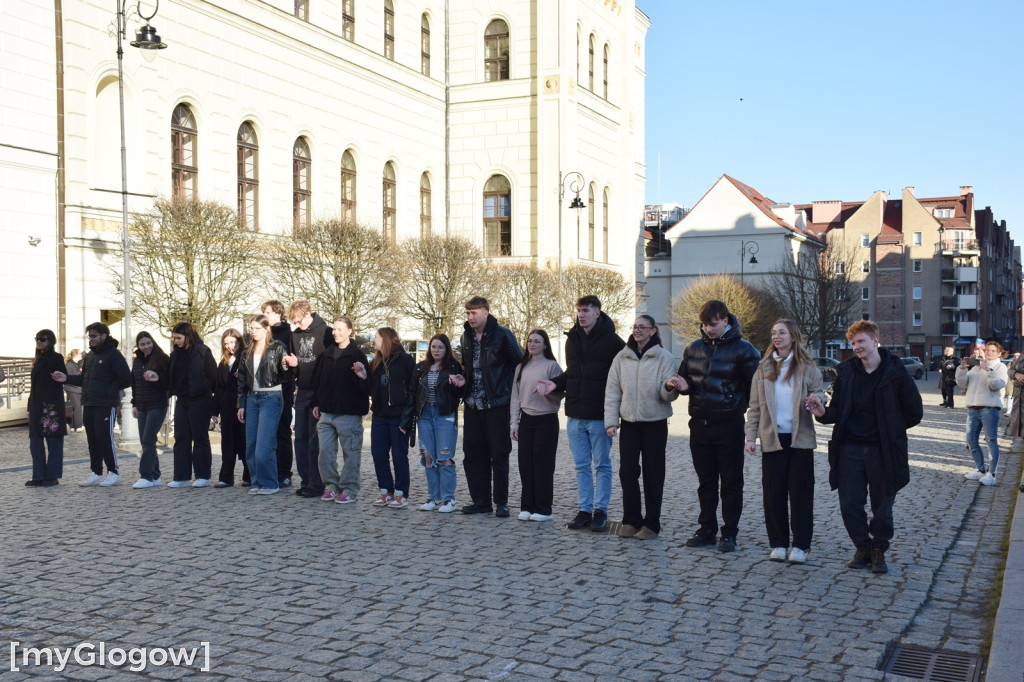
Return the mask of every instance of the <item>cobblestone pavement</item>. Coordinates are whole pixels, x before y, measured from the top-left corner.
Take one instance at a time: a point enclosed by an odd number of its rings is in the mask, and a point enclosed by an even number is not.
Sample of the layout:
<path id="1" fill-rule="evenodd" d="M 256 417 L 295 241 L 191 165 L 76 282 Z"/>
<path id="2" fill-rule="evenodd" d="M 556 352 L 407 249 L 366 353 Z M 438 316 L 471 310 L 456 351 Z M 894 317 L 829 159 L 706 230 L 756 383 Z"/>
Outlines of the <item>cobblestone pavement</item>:
<path id="1" fill-rule="evenodd" d="M 744 514 L 736 554 L 683 547 L 697 516 L 696 479 L 689 461 L 684 399 L 677 403 L 671 429 L 662 537 L 648 542 L 564 529 L 575 512 L 576 483 L 563 428 L 556 477 L 556 523 L 529 523 L 511 519 L 419 512 L 425 489 L 422 470 L 413 466 L 412 504 L 402 511 L 370 507 L 374 480 L 367 429 L 363 452 L 363 493 L 356 505 L 327 504 L 286 494 L 252 497 L 242 488 L 132 490 L 137 459 L 123 458 L 124 483 L 111 488 L 81 488 L 74 483 L 88 475 L 83 433 L 68 435 L 65 480 L 58 488 L 26 489 L 27 437 L 24 428 L 0 430 L 0 646 L 0 670 L 10 671 L 10 646 L 72 646 L 84 641 L 120 648 L 187 646 L 209 641 L 210 668 L 152 666 L 141 672 L 70 664 L 59 677 L 78 679 L 147 675 L 166 679 L 197 675 L 212 679 L 279 680 L 637 680 L 875 680 L 887 677 L 878 669 L 888 646 L 896 641 L 984 655 L 992 588 L 1005 556 L 1003 542 L 1020 475 L 1020 450 L 1004 455 L 999 485 L 987 488 L 965 481 L 964 409 L 944 410 L 933 387 L 917 382 L 925 395 L 925 421 L 911 432 L 912 481 L 898 496 L 895 511 L 897 529 L 885 577 L 844 568 L 853 551 L 827 483 L 824 447 L 828 431 L 819 426 L 815 536 L 807 565 L 768 563 L 760 493 L 760 458 L 747 458 Z M 21 665 L 22 673 L 58 675 L 50 668 Z M 611 517 L 616 520 L 622 504 L 615 481 Z M 459 502 L 469 501 L 459 461 Z M 512 464 L 512 499 L 518 501 L 518 469 Z"/>

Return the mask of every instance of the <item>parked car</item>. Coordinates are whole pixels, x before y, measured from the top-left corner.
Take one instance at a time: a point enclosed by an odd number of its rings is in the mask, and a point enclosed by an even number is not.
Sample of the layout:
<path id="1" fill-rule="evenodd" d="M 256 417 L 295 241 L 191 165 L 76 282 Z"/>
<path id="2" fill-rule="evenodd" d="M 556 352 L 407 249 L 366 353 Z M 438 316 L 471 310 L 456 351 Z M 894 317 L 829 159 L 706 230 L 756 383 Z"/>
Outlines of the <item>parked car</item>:
<path id="1" fill-rule="evenodd" d="M 901 358 L 904 365 L 910 375 L 915 379 L 921 379 L 924 374 L 924 365 L 918 357 L 914 356 Z"/>

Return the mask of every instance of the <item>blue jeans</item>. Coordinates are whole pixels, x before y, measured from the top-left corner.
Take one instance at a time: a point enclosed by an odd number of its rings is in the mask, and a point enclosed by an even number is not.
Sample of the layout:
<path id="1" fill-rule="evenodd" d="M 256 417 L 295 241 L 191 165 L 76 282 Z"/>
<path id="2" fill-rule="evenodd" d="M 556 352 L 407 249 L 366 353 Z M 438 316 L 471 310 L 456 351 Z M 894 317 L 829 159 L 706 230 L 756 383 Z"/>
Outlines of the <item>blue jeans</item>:
<path id="1" fill-rule="evenodd" d="M 567 434 L 575 465 L 578 490 L 579 510 L 589 512 L 599 509 L 607 513 L 611 493 L 612 477 L 612 468 L 610 455 L 612 440 L 607 435 L 603 420 L 590 420 L 569 417 L 567 421 Z M 595 495 L 595 477 L 596 479 L 596 498 Z"/>
<path id="2" fill-rule="evenodd" d="M 277 489 L 279 486 L 276 454 L 277 442 L 276 434 L 284 403 L 283 394 L 279 391 L 270 392 L 252 391 L 247 394 L 245 412 L 246 442 L 246 459 L 250 473 L 252 486 L 258 488 Z"/>
<path id="3" fill-rule="evenodd" d="M 998 426 L 1000 415 L 1000 407 L 984 407 L 978 408 L 968 407 L 968 423 L 967 442 L 976 466 L 979 471 L 990 471 L 994 476 L 1000 455 L 998 441 Z M 979 435 L 984 428 L 991 464 L 990 468 L 985 467 L 985 459 L 980 449 Z"/>
<path id="4" fill-rule="evenodd" d="M 454 501 L 456 488 L 456 472 L 453 458 L 456 445 L 458 429 L 456 413 L 439 416 L 436 403 L 426 403 L 423 407 L 417 423 L 421 454 L 421 463 L 425 468 L 428 491 L 428 499 L 436 501 Z M 426 465 L 425 454 L 429 454 L 432 460 L 430 467 Z"/>
<path id="5" fill-rule="evenodd" d="M 157 436 L 165 419 L 167 407 L 145 410 L 137 409 L 137 419 L 142 453 L 139 462 L 140 477 L 152 481 L 161 478 L 158 455 L 156 449 Z"/>

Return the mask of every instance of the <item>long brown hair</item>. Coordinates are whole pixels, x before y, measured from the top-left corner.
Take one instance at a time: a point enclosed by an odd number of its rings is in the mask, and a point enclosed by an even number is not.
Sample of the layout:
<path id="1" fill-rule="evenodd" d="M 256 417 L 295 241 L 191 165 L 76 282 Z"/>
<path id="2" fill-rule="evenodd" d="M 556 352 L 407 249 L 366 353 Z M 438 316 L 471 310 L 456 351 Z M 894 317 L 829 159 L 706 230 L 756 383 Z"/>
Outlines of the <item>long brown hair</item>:
<path id="1" fill-rule="evenodd" d="M 56 338 L 54 332 L 48 329 L 41 329 L 35 336 L 35 338 L 44 338 L 47 342 L 47 347 L 41 350 L 36 348 L 32 365 L 34 366 L 36 363 L 43 355 L 51 353 L 56 353 L 55 345 L 56 343 Z"/>
<path id="2" fill-rule="evenodd" d="M 255 322 L 259 324 L 265 329 L 266 333 L 263 344 L 264 353 L 274 341 L 269 320 L 264 314 L 257 314 L 252 319 L 250 323 Z M 246 359 L 248 360 L 253 354 L 258 342 L 254 339 L 246 349 Z"/>
<path id="3" fill-rule="evenodd" d="M 389 327 L 383 327 L 378 329 L 376 333 L 381 337 L 381 349 L 375 352 L 372 362 L 371 367 L 374 371 L 387 359 L 397 351 L 401 349 L 401 341 L 397 331 Z"/>
<path id="4" fill-rule="evenodd" d="M 455 362 L 452 346 L 449 337 L 443 333 L 438 333 L 431 337 L 427 345 L 427 355 L 423 362 L 424 367 L 428 370 L 433 366 L 434 362 L 433 356 L 431 350 L 432 343 L 436 340 L 440 341 L 445 348 L 445 354 L 440 363 L 441 368 L 446 368 L 452 366 Z"/>
<path id="5" fill-rule="evenodd" d="M 242 333 L 232 327 L 223 333 L 221 339 L 221 351 L 222 355 L 220 365 L 229 365 L 231 357 L 236 357 L 233 352 L 230 356 L 224 352 L 224 340 L 230 337 L 243 341 Z"/>
<path id="6" fill-rule="evenodd" d="M 776 321 L 772 326 L 783 324 L 788 330 L 793 341 L 790 353 L 793 359 L 786 374 L 785 380 L 790 381 L 798 372 L 802 374 L 805 364 L 813 364 L 813 359 L 803 346 L 802 334 L 796 322 L 792 319 L 784 318 Z M 778 380 L 779 367 L 782 363 L 774 359 L 774 344 L 770 342 L 763 356 L 762 362 L 765 368 L 764 373 L 765 379 L 772 381 Z"/>
<path id="7" fill-rule="evenodd" d="M 187 322 L 180 322 L 172 328 L 172 334 L 179 334 L 184 336 L 184 345 L 180 350 L 190 350 L 195 343 L 199 338 L 197 333 L 191 323 Z"/>
<path id="8" fill-rule="evenodd" d="M 145 358 L 144 353 L 138 348 L 138 344 L 141 339 L 146 338 L 152 342 L 153 348 L 147 360 L 145 366 L 147 370 L 155 368 L 154 361 L 159 359 L 168 360 L 168 356 L 148 331 L 140 331 L 137 335 L 135 340 L 136 350 L 135 357 L 142 359 Z"/>

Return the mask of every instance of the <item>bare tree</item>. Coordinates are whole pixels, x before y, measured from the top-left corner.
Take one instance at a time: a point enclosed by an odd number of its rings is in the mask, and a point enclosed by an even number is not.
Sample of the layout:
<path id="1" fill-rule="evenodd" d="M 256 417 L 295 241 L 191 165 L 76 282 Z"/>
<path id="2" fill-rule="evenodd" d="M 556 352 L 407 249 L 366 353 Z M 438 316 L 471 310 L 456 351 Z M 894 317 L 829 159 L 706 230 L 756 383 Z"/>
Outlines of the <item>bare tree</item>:
<path id="1" fill-rule="evenodd" d="M 672 299 L 670 326 L 677 335 L 688 340 L 696 338 L 700 333 L 699 309 L 706 301 L 713 299 L 722 300 L 740 323 L 744 336 L 759 349 L 767 347 L 771 326 L 784 310 L 771 304 L 772 299 L 763 292 L 742 283 L 733 276 L 727 274 L 701 275 L 693 285 L 679 291 Z"/>
<path id="2" fill-rule="evenodd" d="M 379 326 L 390 314 L 401 287 L 396 286 L 397 255 L 395 248 L 388 244 L 379 230 L 335 219 L 323 219 L 301 229 L 288 239 L 287 256 L 275 270 L 278 285 L 294 292 L 294 297 L 308 299 L 316 309 L 331 317 L 338 314 L 348 316 L 356 329 Z"/>
<path id="3" fill-rule="evenodd" d="M 240 229 L 236 214 L 230 207 L 213 201 L 156 199 L 152 212 L 134 215 L 129 230 L 132 267 L 130 286 L 133 305 L 132 313 L 141 321 L 168 330 L 180 321 L 189 321 L 201 336 L 210 334 L 236 320 L 243 310 L 251 309 L 254 275 L 262 256 L 252 234 Z M 120 268 L 111 268 L 116 281 L 120 281 Z M 124 257 L 117 248 L 119 259 Z"/>
<path id="4" fill-rule="evenodd" d="M 821 253 L 794 261 L 786 258 L 780 268 L 770 279 L 770 289 L 777 300 L 784 304 L 789 313 L 799 324 L 809 347 L 817 347 L 820 355 L 825 356 L 827 340 L 841 338 L 857 308 L 857 283 L 851 279 L 852 269 L 856 261 L 854 249 L 844 241 L 839 234 L 827 238 L 826 247 Z"/>
<path id="5" fill-rule="evenodd" d="M 402 289 L 396 308 L 403 315 L 421 321 L 424 325 L 424 333 L 434 334 L 442 332 L 452 336 L 459 321 L 463 318 L 464 304 L 471 296 L 486 293 L 488 286 L 486 264 L 478 247 L 470 241 L 461 237 L 428 235 L 405 241 L 401 247 L 401 282 L 395 284 Z"/>
<path id="6" fill-rule="evenodd" d="M 490 271 L 489 297 L 493 313 L 503 325 L 510 329 L 525 348 L 525 339 L 530 331 L 537 328 L 546 329 L 556 344 L 561 325 L 561 311 L 557 276 L 549 270 L 543 270 L 530 263 L 494 264 Z"/>
<path id="7" fill-rule="evenodd" d="M 602 311 L 614 320 L 618 328 L 623 328 L 624 323 L 631 323 L 635 314 L 637 300 L 635 283 L 629 281 L 618 272 L 604 268 L 581 264 L 573 264 L 562 270 L 560 292 L 560 323 L 568 328 L 576 321 L 576 302 L 581 296 L 596 295 L 602 303 Z"/>

